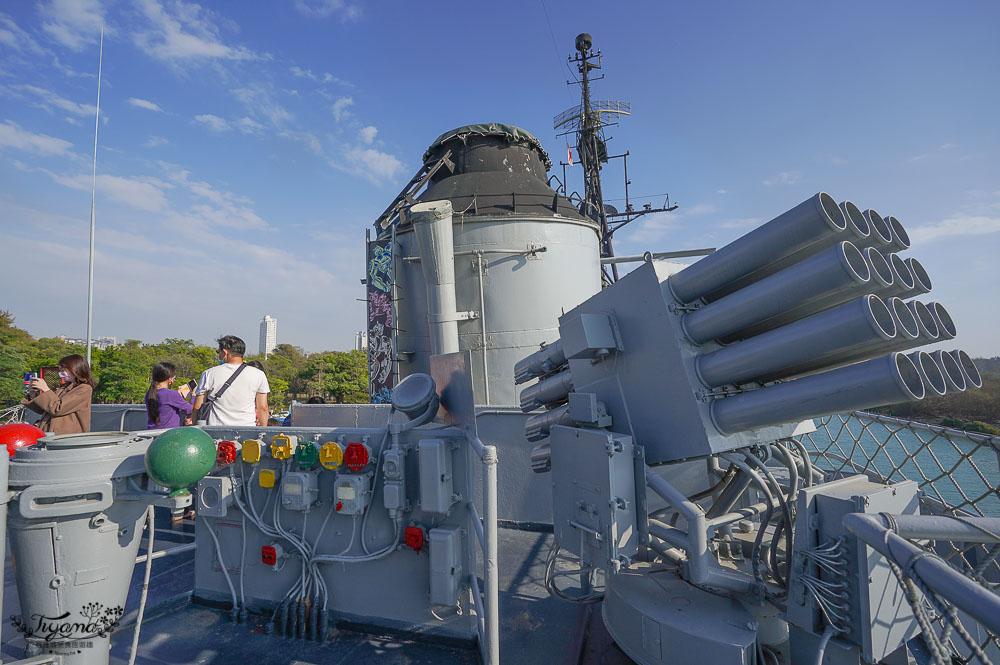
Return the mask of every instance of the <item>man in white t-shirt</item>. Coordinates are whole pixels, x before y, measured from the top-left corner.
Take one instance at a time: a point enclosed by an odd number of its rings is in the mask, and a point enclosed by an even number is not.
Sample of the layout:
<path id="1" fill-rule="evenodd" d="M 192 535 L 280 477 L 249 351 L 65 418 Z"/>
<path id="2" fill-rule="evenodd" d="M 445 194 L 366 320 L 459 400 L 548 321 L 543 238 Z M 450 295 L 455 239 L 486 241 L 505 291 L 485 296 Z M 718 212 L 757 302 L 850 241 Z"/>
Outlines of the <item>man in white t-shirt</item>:
<path id="1" fill-rule="evenodd" d="M 269 413 L 267 401 L 269 387 L 265 373 L 255 367 L 242 365 L 246 346 L 243 340 L 235 336 L 227 335 L 218 339 L 218 355 L 220 364 L 203 372 L 198 383 L 193 409 L 195 415 L 206 400 L 206 395 L 217 395 L 225 383 L 242 366 L 242 371 L 222 394 L 213 403 L 207 419 L 207 425 L 239 426 L 266 426 Z"/>

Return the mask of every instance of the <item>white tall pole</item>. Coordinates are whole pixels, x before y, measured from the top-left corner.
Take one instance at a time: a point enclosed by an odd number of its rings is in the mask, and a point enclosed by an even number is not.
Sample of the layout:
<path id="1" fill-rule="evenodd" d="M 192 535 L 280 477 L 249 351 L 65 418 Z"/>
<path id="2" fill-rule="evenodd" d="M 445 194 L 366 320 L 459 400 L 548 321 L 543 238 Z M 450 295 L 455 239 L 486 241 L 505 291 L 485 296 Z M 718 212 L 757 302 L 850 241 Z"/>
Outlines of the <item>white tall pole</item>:
<path id="1" fill-rule="evenodd" d="M 92 202 L 90 218 L 89 276 L 88 285 L 87 334 L 86 358 L 89 365 L 91 363 L 93 298 L 95 220 L 96 176 L 97 149 L 98 141 L 100 94 L 102 62 L 103 58 L 103 37 L 104 29 L 102 27 L 100 42 L 97 105 L 95 120 L 95 134 L 93 164 L 92 191 Z"/>

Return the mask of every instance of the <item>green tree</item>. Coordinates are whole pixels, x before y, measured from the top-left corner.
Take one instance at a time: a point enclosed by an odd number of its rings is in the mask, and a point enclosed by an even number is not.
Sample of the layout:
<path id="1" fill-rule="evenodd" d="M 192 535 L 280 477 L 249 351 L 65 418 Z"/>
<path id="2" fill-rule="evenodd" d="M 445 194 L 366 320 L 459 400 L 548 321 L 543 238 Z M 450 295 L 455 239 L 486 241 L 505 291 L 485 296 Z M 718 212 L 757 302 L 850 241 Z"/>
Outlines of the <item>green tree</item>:
<path id="1" fill-rule="evenodd" d="M 14 345 L 0 345 L 0 405 L 12 405 L 18 403 L 24 395 L 23 375 L 30 371 L 27 354 L 23 353 Z"/>
<path id="2" fill-rule="evenodd" d="M 99 371 L 99 382 L 94 398 L 95 403 L 143 403 L 145 393 L 149 386 L 151 362 L 149 351 L 136 344 L 128 344 L 106 350 L 102 355 Z"/>
<path id="3" fill-rule="evenodd" d="M 350 352 L 327 352 L 311 355 L 304 373 L 307 378 L 306 386 L 310 395 L 319 395 L 330 401 L 341 403 L 368 403 L 367 357 L 365 353 L 360 351 Z"/>

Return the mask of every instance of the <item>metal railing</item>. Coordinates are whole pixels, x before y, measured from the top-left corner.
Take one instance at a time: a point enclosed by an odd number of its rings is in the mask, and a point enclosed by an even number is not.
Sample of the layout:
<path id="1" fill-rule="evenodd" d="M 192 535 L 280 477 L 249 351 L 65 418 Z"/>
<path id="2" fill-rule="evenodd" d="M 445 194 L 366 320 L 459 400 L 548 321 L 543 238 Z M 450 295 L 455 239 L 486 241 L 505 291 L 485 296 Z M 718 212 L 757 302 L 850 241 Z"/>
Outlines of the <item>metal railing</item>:
<path id="1" fill-rule="evenodd" d="M 481 520 L 473 499 L 468 504 L 474 529 L 482 550 L 484 591 L 480 589 L 477 569 L 470 571 L 469 581 L 477 617 L 477 628 L 482 665 L 500 665 L 499 628 L 498 525 L 497 481 L 498 459 L 496 446 L 483 444 L 477 436 L 469 436 L 468 440 L 482 463 L 483 515 Z"/>
<path id="2" fill-rule="evenodd" d="M 914 481 L 919 485 L 922 517 L 894 517 L 852 516 L 844 522 L 861 539 L 886 556 L 920 622 L 932 662 L 950 665 L 952 656 L 960 662 L 992 662 L 1000 658 L 1000 623 L 975 607 L 1000 607 L 1000 538 L 993 527 L 1000 516 L 1000 438 L 865 412 L 856 412 L 815 419 L 817 431 L 793 437 L 802 444 L 829 479 L 859 472 L 878 482 Z"/>

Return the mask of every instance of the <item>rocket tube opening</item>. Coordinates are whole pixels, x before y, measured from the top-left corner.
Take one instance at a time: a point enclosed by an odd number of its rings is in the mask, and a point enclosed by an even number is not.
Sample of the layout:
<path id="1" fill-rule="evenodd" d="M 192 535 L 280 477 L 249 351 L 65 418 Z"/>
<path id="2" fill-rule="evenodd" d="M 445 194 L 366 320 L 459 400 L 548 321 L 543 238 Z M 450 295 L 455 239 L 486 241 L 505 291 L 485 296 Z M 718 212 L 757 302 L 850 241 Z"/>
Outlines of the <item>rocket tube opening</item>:
<path id="1" fill-rule="evenodd" d="M 940 368 L 948 386 L 948 392 L 961 392 L 966 390 L 967 384 L 965 376 L 955 357 L 948 353 L 943 351 L 935 351 L 931 355 Z"/>
<path id="2" fill-rule="evenodd" d="M 818 194 L 818 200 L 819 208 L 824 215 L 827 222 L 837 231 L 843 231 L 847 229 L 848 223 L 844 214 L 833 197 L 823 191 Z"/>
<path id="3" fill-rule="evenodd" d="M 978 369 L 969 355 L 963 350 L 954 350 L 950 352 L 958 363 L 966 378 L 967 388 L 974 389 L 982 388 L 982 379 Z"/>
<path id="4" fill-rule="evenodd" d="M 920 372 L 912 360 L 903 353 L 895 352 L 891 354 L 893 363 L 895 368 L 895 376 L 897 383 L 904 391 L 910 395 L 912 400 L 918 400 L 923 399 L 926 394 L 923 380 Z"/>
<path id="5" fill-rule="evenodd" d="M 946 382 L 942 371 L 927 352 L 916 352 L 909 357 L 918 367 L 924 381 L 927 396 L 940 396 L 945 394 L 947 390 Z"/>
<path id="6" fill-rule="evenodd" d="M 840 243 L 842 257 L 846 262 L 846 267 L 859 282 L 867 282 L 870 278 L 870 270 L 862 252 L 852 243 L 848 241 L 844 241 Z"/>
<path id="7" fill-rule="evenodd" d="M 892 232 L 887 222 L 875 210 L 869 209 L 862 213 L 869 221 L 871 232 L 883 245 L 889 245 L 892 241 Z"/>
<path id="8" fill-rule="evenodd" d="M 897 335 L 901 338 L 907 338 L 911 340 L 917 338 L 920 331 L 916 320 L 913 314 L 904 301 L 897 297 L 892 297 L 886 303 L 893 315 L 895 320 Z"/>
<path id="9" fill-rule="evenodd" d="M 914 277 L 909 266 L 904 259 L 894 253 L 889 255 L 889 262 L 894 274 L 894 282 L 897 286 L 906 290 L 912 289 L 915 285 Z"/>
<path id="10" fill-rule="evenodd" d="M 916 258 L 907 258 L 905 261 L 910 270 L 915 282 L 915 287 L 925 293 L 932 289 L 932 283 L 928 273 L 921 263 Z"/>
<path id="11" fill-rule="evenodd" d="M 879 297 L 875 295 L 870 294 L 865 296 L 867 309 L 870 314 L 870 320 L 873 329 L 878 335 L 887 340 L 894 338 L 896 335 L 896 326 L 895 319 L 883 300 Z"/>
<path id="12" fill-rule="evenodd" d="M 848 230 L 857 238 L 861 240 L 867 239 L 871 233 L 870 224 L 861 211 L 853 202 L 846 200 L 840 203 L 840 207 L 848 223 Z"/>
<path id="13" fill-rule="evenodd" d="M 911 301 L 907 303 L 916 320 L 921 334 L 927 337 L 926 344 L 938 339 L 940 335 L 938 324 L 936 319 L 928 307 L 923 303 L 919 301 Z"/>
<path id="14" fill-rule="evenodd" d="M 890 229 L 894 243 L 899 252 L 909 248 L 911 243 L 906 230 L 898 219 L 890 215 L 885 219 Z"/>
<path id="15" fill-rule="evenodd" d="M 935 302 L 931 302 L 927 306 L 934 316 L 938 326 L 939 336 L 942 340 L 954 338 L 957 334 L 957 329 L 950 315 L 942 304 Z"/>
<path id="16" fill-rule="evenodd" d="M 871 277 L 878 284 L 873 286 L 873 288 L 884 288 L 892 285 L 894 281 L 894 275 L 891 267 L 883 254 L 875 247 L 865 248 L 864 255 L 868 264 Z"/>

